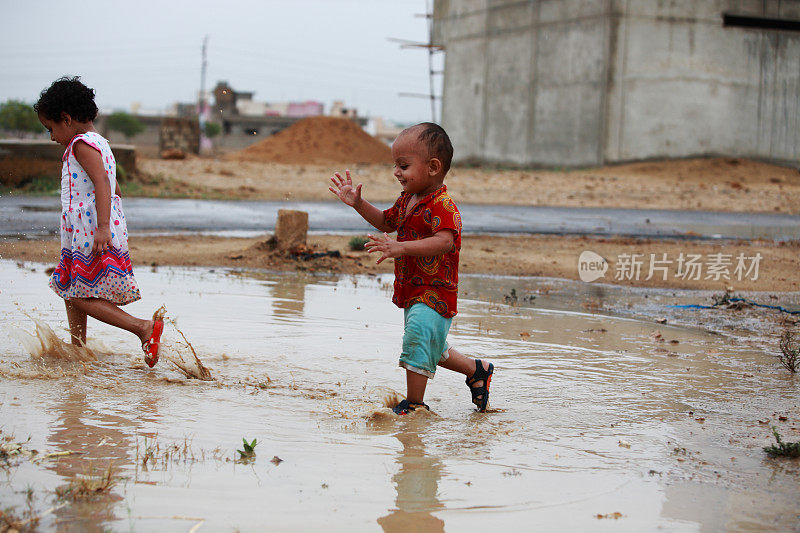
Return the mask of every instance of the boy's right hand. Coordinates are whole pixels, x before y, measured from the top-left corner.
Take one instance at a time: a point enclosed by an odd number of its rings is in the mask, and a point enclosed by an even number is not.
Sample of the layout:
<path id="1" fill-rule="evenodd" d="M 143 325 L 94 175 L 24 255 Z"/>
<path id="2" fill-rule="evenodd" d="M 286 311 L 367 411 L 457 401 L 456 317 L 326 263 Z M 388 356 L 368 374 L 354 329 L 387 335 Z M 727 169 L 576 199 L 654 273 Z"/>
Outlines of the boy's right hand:
<path id="1" fill-rule="evenodd" d="M 350 206 L 355 208 L 361 202 L 361 192 L 362 184 L 359 184 L 355 187 L 353 187 L 350 171 L 346 169 L 346 179 L 343 179 L 339 172 L 335 173 L 331 180 L 334 185 L 329 187 L 329 190 L 337 196 L 341 201 Z"/>

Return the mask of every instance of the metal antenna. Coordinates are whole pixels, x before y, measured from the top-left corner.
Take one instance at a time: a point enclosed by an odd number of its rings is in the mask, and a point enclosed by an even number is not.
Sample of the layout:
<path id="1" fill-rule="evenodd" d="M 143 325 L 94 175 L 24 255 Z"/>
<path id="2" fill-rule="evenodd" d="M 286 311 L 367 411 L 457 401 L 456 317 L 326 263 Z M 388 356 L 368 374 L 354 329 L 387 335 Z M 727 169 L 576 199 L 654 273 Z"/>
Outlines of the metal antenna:
<path id="1" fill-rule="evenodd" d="M 432 26 L 433 14 L 430 8 L 429 0 L 426 0 L 426 15 L 428 30 L 428 38 L 429 42 L 428 53 L 429 75 L 429 84 L 430 98 L 432 122 L 437 123 L 436 117 L 436 113 L 434 87 L 434 81 L 433 58 L 434 50 L 430 45 L 432 30 Z"/>
<path id="2" fill-rule="evenodd" d="M 434 53 L 444 51 L 444 46 L 433 44 L 430 39 L 433 21 L 433 14 L 430 9 L 429 0 L 426 0 L 426 14 L 416 15 L 427 18 L 428 24 L 428 33 L 429 37 L 428 42 L 424 43 L 395 38 L 388 38 L 389 41 L 400 43 L 400 48 L 420 48 L 427 49 L 428 53 L 429 87 L 429 94 L 402 92 L 397 94 L 402 97 L 413 97 L 430 99 L 431 107 L 431 118 L 432 122 L 437 122 L 436 117 L 436 101 L 442 98 L 435 94 L 434 80 L 434 76 L 443 73 L 442 71 L 435 71 L 433 67 Z"/>

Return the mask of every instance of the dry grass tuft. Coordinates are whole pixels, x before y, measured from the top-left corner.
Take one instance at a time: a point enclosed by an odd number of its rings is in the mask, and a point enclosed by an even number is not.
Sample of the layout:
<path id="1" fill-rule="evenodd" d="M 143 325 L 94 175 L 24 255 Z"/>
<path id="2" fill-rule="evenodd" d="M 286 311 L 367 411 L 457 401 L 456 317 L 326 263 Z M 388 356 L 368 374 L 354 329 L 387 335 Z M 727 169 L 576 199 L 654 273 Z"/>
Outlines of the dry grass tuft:
<path id="1" fill-rule="evenodd" d="M 12 509 L 0 510 L 0 533 L 5 533 L 18 532 L 23 533 L 36 531 L 41 517 L 34 515 L 30 508 L 21 516 L 16 515 Z"/>
<path id="2" fill-rule="evenodd" d="M 790 372 L 795 373 L 800 365 L 800 342 L 792 331 L 785 330 L 782 335 L 779 344 L 780 348 L 780 352 L 778 355 L 780 361 Z"/>
<path id="3" fill-rule="evenodd" d="M 108 467 L 97 476 L 94 475 L 94 470 L 91 464 L 87 473 L 83 474 L 76 474 L 67 484 L 56 489 L 57 498 L 79 501 L 93 498 L 108 495 L 111 491 L 118 483 L 120 478 L 113 464 L 110 461 Z"/>

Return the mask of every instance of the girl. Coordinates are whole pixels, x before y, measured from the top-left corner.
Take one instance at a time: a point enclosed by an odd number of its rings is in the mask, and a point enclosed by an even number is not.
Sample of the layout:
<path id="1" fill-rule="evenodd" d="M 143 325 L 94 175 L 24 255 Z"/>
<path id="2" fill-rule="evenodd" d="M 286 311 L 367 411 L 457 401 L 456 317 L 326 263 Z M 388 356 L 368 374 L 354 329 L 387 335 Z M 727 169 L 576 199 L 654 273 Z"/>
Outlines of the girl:
<path id="1" fill-rule="evenodd" d="M 34 107 L 40 121 L 49 132 L 52 140 L 64 146 L 61 186 L 62 217 L 61 222 L 61 259 L 48 284 L 65 302 L 73 345 L 86 345 L 87 315 L 135 334 L 141 340 L 147 365 L 153 367 L 158 360 L 160 338 L 163 330 L 163 310 L 157 311 L 150 320 L 136 318 L 118 307 L 140 299 L 140 292 L 132 271 L 127 242 L 127 230 L 116 180 L 116 163 L 107 140 L 96 132 L 93 123 L 98 111 L 94 98 L 94 90 L 85 86 L 78 77 L 61 77 L 42 93 Z"/>

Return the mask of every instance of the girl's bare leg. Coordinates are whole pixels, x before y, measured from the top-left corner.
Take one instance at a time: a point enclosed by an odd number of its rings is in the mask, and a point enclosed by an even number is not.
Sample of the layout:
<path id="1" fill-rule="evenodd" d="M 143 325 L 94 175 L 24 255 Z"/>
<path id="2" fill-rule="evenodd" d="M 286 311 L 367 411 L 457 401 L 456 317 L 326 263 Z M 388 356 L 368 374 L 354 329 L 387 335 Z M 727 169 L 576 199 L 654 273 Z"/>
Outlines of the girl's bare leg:
<path id="1" fill-rule="evenodd" d="M 136 335 L 142 343 L 148 340 L 152 333 L 154 324 L 152 320 L 140 319 L 129 314 L 115 304 L 103 299 L 95 298 L 74 298 L 69 301 L 75 309 L 83 313 L 103 322 L 128 331 Z"/>
<path id="2" fill-rule="evenodd" d="M 452 347 L 448 349 L 448 357 L 445 361 L 440 361 L 438 365 L 449 370 L 452 370 L 463 374 L 468 378 L 472 377 L 476 369 L 476 359 L 467 357 Z M 473 388 L 483 386 L 484 382 L 481 379 L 472 385 Z M 482 360 L 482 365 L 484 370 L 488 370 L 489 362 L 485 360 Z"/>
<path id="3" fill-rule="evenodd" d="M 87 321 L 87 314 L 78 309 L 72 304 L 72 300 L 65 300 L 66 310 L 70 329 L 71 343 L 74 345 L 80 346 L 85 345 L 86 341 Z"/>
<path id="4" fill-rule="evenodd" d="M 407 399 L 409 402 L 418 404 L 423 403 L 424 394 L 428 380 L 428 377 L 413 371 L 406 369 L 407 385 Z"/>

